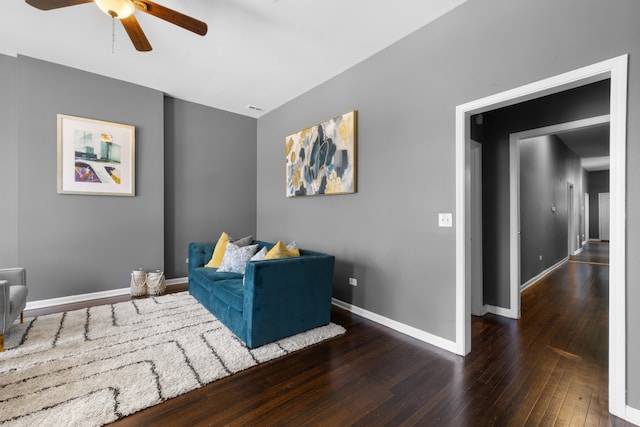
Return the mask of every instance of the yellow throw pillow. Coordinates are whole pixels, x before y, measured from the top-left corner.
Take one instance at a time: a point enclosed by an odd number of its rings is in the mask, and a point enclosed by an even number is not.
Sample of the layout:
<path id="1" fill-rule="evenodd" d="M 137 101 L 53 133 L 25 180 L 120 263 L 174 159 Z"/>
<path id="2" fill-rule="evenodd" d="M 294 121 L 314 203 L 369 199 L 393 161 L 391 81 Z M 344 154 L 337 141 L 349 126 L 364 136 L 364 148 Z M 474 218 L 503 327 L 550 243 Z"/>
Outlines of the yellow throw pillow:
<path id="1" fill-rule="evenodd" d="M 211 260 L 204 267 L 211 268 L 219 268 L 222 263 L 223 258 L 226 251 L 227 245 L 230 239 L 228 234 L 225 232 L 223 232 L 218 240 L 213 253 Z"/>
<path id="2" fill-rule="evenodd" d="M 267 253 L 264 258 L 265 260 L 272 259 L 285 258 L 292 257 L 296 257 L 300 256 L 299 249 L 295 248 L 296 249 L 290 249 L 279 240 Z"/>

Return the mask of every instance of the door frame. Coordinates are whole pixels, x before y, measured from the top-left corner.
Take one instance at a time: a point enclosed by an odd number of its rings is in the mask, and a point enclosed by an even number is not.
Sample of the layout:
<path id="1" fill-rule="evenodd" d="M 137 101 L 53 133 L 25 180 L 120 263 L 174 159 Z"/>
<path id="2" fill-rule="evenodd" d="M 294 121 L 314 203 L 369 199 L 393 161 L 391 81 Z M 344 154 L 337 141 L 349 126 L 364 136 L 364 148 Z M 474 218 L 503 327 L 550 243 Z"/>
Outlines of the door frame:
<path id="1" fill-rule="evenodd" d="M 567 252 L 568 256 L 574 255 L 579 248 L 579 247 L 573 239 L 576 235 L 575 234 L 575 228 L 576 224 L 575 215 L 575 187 L 573 182 L 567 182 L 567 227 L 568 231 L 567 242 Z"/>
<path id="2" fill-rule="evenodd" d="M 470 293 L 471 303 L 471 314 L 481 316 L 488 312 L 487 306 L 484 304 L 483 295 L 482 234 L 482 144 L 476 141 L 470 140 L 470 174 L 469 178 L 471 183 L 470 190 L 470 215 L 471 213 L 470 222 L 470 257 L 472 265 L 472 270 L 475 274 L 471 274 L 471 289 Z"/>
<path id="3" fill-rule="evenodd" d="M 583 244 L 588 241 L 589 241 L 590 237 L 589 235 L 590 233 L 589 220 L 590 222 L 590 196 L 588 191 L 583 188 L 584 198 L 584 227 Z"/>
<path id="4" fill-rule="evenodd" d="M 456 309 L 456 354 L 467 355 L 471 349 L 470 300 L 470 251 L 469 238 L 470 184 L 466 180 L 466 172 L 469 167 L 470 116 L 476 114 L 537 98 L 606 79 L 611 79 L 610 104 L 610 158 L 611 218 L 610 268 L 609 279 L 610 287 L 609 306 L 609 412 L 626 420 L 627 407 L 626 402 L 626 243 L 625 207 L 626 191 L 626 135 L 628 55 L 625 54 L 611 59 L 460 105 L 456 106 L 456 140 L 455 147 L 456 169 Z"/>

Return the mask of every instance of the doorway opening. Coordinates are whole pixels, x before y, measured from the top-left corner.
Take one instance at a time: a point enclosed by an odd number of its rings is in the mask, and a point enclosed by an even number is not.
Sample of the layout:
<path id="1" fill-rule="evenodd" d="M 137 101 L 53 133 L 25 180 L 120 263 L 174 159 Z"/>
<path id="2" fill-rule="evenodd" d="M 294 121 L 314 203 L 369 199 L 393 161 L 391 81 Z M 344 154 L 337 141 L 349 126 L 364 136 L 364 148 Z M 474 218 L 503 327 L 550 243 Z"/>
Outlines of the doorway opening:
<path id="1" fill-rule="evenodd" d="M 609 281 L 610 285 L 609 336 L 609 409 L 612 414 L 625 418 L 626 404 L 626 352 L 625 247 L 626 232 L 625 227 L 626 157 L 626 124 L 627 72 L 628 54 L 547 79 L 461 105 L 456 108 L 456 317 L 456 352 L 465 356 L 471 349 L 471 335 L 470 331 L 471 309 L 470 287 L 471 283 L 471 245 L 470 184 L 467 179 L 470 167 L 470 119 L 472 115 L 556 93 L 606 79 L 611 79 L 610 112 L 610 151 L 611 155 L 610 180 L 610 266 Z"/>
<path id="2" fill-rule="evenodd" d="M 527 141 L 532 141 L 536 145 L 539 138 L 554 136 L 562 136 L 572 132 L 598 128 L 604 125 L 610 126 L 610 114 L 607 114 L 513 133 L 509 135 L 509 169 L 510 237 L 509 284 L 510 304 L 508 309 L 487 310 L 496 314 L 516 319 L 521 315 L 521 303 L 520 292 L 562 264 L 566 257 L 574 254 L 582 244 L 581 234 L 576 231 L 578 220 L 574 183 L 567 181 L 566 185 L 567 201 L 566 199 L 567 231 L 566 250 L 558 251 L 555 256 L 544 260 L 541 252 L 539 261 L 545 268 L 538 268 L 530 265 L 532 259 L 524 257 L 529 261 L 523 278 L 522 272 L 523 228 L 526 234 L 531 231 L 527 226 L 521 224 L 521 215 L 525 214 L 521 208 L 523 200 L 520 195 L 521 179 L 521 146 Z M 549 205 L 554 216 L 558 214 L 555 205 Z M 528 208 L 531 209 L 532 204 L 528 202 Z"/>

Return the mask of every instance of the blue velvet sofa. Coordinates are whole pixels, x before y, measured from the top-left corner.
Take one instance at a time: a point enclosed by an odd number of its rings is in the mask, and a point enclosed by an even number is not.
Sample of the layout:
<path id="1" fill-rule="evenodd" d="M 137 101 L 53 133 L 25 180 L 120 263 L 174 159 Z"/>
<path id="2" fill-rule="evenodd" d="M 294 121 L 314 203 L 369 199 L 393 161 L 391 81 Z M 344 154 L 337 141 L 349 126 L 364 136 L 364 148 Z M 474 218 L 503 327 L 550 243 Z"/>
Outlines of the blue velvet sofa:
<path id="1" fill-rule="evenodd" d="M 189 244 L 189 268 L 188 291 L 251 349 L 304 331 L 328 324 L 330 320 L 333 274 L 335 257 L 323 253 L 300 249 L 300 257 L 253 261 L 248 262 L 244 276 L 237 273 L 222 272 L 204 266 L 210 260 L 216 244 L 194 242 Z M 269 249 L 274 246 L 272 242 L 253 241 Z"/>

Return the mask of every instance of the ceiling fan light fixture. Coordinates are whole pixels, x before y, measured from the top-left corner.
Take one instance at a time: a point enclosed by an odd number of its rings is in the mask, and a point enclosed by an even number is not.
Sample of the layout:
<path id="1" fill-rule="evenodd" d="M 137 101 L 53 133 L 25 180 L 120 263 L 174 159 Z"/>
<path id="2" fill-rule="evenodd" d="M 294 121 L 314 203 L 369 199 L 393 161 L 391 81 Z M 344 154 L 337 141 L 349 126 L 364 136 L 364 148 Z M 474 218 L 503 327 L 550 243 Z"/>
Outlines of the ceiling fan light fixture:
<path id="1" fill-rule="evenodd" d="M 134 13 L 135 9 L 133 3 L 128 0 L 94 0 L 97 6 L 105 13 L 113 18 L 124 19 L 130 16 Z"/>

